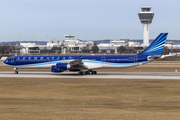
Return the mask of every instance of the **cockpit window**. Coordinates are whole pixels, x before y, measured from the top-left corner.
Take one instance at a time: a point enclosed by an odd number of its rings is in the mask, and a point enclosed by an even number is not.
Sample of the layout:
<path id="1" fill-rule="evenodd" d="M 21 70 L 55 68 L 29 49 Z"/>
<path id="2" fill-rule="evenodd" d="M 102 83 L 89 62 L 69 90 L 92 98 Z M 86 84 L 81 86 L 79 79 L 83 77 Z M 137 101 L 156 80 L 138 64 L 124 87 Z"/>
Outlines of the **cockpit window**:
<path id="1" fill-rule="evenodd" d="M 5 61 L 8 62 L 8 60 Z"/>

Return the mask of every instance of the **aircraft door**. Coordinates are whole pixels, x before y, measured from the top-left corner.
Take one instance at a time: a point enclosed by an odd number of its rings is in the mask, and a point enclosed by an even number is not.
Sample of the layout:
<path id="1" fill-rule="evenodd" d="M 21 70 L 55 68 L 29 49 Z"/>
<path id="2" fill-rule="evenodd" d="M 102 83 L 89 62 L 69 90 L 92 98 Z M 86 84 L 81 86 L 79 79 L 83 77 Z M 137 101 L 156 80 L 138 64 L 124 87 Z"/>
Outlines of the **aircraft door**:
<path id="1" fill-rule="evenodd" d="M 104 62 L 105 62 L 105 57 L 101 57 L 101 61 Z"/>
<path id="2" fill-rule="evenodd" d="M 138 56 L 134 56 L 134 62 L 138 62 Z"/>

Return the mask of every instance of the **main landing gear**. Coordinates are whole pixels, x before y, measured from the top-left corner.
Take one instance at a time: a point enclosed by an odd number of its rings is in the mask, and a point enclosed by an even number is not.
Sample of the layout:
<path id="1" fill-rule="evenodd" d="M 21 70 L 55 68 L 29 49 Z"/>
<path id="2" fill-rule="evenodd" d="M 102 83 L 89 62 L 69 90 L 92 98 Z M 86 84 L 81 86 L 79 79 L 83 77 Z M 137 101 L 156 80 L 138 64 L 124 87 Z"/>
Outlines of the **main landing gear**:
<path id="1" fill-rule="evenodd" d="M 18 74 L 18 68 L 14 68 L 14 74 Z"/>
<path id="2" fill-rule="evenodd" d="M 82 75 L 93 74 L 97 74 L 97 71 L 83 71 L 85 72 L 81 71 L 77 74 Z"/>

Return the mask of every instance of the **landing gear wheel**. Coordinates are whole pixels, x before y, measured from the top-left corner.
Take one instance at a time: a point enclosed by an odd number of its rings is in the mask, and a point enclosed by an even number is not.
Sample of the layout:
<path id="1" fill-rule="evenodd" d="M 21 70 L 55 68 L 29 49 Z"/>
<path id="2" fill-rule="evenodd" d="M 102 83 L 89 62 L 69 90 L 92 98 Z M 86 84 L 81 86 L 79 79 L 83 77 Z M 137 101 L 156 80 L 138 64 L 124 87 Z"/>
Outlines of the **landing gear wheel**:
<path id="1" fill-rule="evenodd" d="M 14 74 L 18 74 L 18 68 L 14 68 Z"/>
<path id="2" fill-rule="evenodd" d="M 88 71 L 86 71 L 85 74 L 90 74 L 90 72 Z"/>
<path id="3" fill-rule="evenodd" d="M 78 75 L 83 75 L 83 72 L 78 72 Z"/>
<path id="4" fill-rule="evenodd" d="M 97 72 L 96 71 L 92 71 L 91 74 L 97 74 Z"/>

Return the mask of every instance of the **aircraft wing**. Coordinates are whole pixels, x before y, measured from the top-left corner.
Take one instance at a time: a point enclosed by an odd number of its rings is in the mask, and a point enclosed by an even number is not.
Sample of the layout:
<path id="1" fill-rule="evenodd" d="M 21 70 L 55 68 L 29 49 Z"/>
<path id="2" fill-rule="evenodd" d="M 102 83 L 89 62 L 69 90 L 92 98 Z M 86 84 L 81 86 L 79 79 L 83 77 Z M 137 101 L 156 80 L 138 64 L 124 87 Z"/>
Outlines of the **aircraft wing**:
<path id="1" fill-rule="evenodd" d="M 78 59 L 74 60 L 70 62 L 69 61 L 70 69 L 78 69 L 82 70 L 85 69 L 84 62 L 83 64 L 82 59 Z"/>
<path id="2" fill-rule="evenodd" d="M 104 66 L 94 63 L 84 63 L 85 68 L 89 69 L 93 69 L 102 68 Z"/>
<path id="3" fill-rule="evenodd" d="M 82 59 L 77 59 L 75 60 L 74 60 L 68 63 L 72 66 L 83 65 Z"/>
<path id="4" fill-rule="evenodd" d="M 79 58 L 70 62 L 69 63 L 70 66 L 74 68 L 74 67 L 82 69 L 91 69 L 100 68 L 103 66 L 96 63 L 83 62 L 82 57 L 81 55 Z"/>

